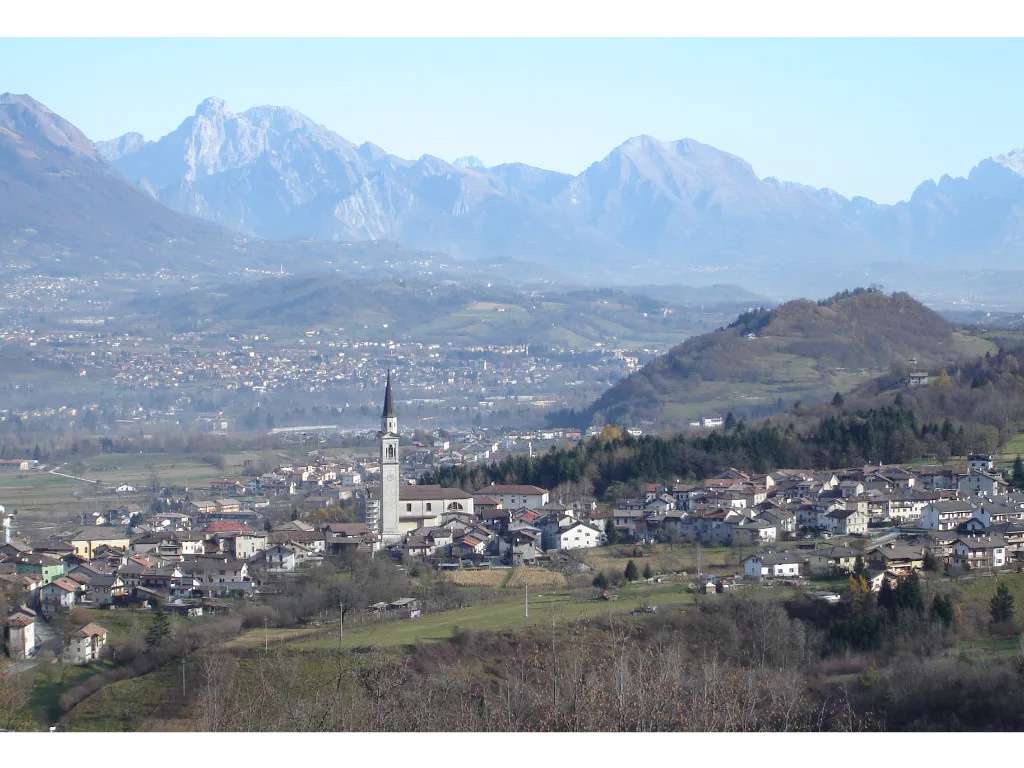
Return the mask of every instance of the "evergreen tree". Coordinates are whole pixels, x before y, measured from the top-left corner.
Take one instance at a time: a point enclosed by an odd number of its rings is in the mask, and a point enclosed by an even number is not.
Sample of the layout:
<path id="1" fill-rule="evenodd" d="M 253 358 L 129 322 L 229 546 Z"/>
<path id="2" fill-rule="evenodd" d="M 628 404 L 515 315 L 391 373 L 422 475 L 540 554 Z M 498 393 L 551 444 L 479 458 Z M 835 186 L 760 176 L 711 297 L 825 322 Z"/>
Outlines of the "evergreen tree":
<path id="1" fill-rule="evenodd" d="M 930 550 L 926 550 L 923 557 L 923 567 L 925 571 L 933 572 L 939 570 L 939 561 Z"/>
<path id="2" fill-rule="evenodd" d="M 924 597 L 919 578 L 916 572 L 911 572 L 908 576 L 899 579 L 894 594 L 896 608 L 900 610 L 912 611 L 922 616 L 925 610 Z"/>
<path id="3" fill-rule="evenodd" d="M 844 403 L 844 399 L 841 393 L 837 391 L 834 396 L 832 400 L 832 405 L 837 407 L 841 407 Z"/>
<path id="4" fill-rule="evenodd" d="M 731 411 L 727 413 L 724 421 L 723 426 L 726 431 L 733 429 L 736 425 L 737 421 L 733 413 Z"/>
<path id="5" fill-rule="evenodd" d="M 643 578 L 646 580 L 653 578 L 654 574 L 653 570 L 648 562 L 645 566 L 643 573 Z"/>
<path id="6" fill-rule="evenodd" d="M 892 612 L 896 607 L 896 601 L 894 591 L 888 578 L 884 578 L 880 587 L 877 600 L 878 606 Z"/>
<path id="7" fill-rule="evenodd" d="M 631 558 L 627 563 L 624 572 L 624 577 L 627 582 L 633 582 L 637 580 L 638 576 L 638 570 L 634 561 Z"/>
<path id="8" fill-rule="evenodd" d="M 150 626 L 146 636 L 146 643 L 148 648 L 152 648 L 159 645 L 169 636 L 171 631 L 169 615 L 160 607 L 153 613 Z"/>
<path id="9" fill-rule="evenodd" d="M 619 539 L 618 531 L 615 525 L 614 518 L 612 516 L 606 520 L 605 528 L 606 540 L 608 545 L 613 545 L 618 543 Z"/>
<path id="10" fill-rule="evenodd" d="M 1001 583 L 998 587 L 995 594 L 990 602 L 990 612 L 994 623 L 1003 623 L 1011 621 L 1015 614 L 1015 603 L 1014 598 L 1005 583 Z"/>
<path id="11" fill-rule="evenodd" d="M 1024 488 L 1024 461 L 1019 454 L 1014 460 L 1010 482 L 1011 486 L 1016 489 L 1020 489 Z"/>
<path id="12" fill-rule="evenodd" d="M 597 588 L 602 590 L 607 589 L 609 585 L 609 581 L 607 575 L 602 571 L 595 576 L 592 582 L 593 586 L 597 587 Z"/>
<path id="13" fill-rule="evenodd" d="M 941 622 L 945 628 L 949 628 L 953 626 L 955 615 L 954 606 L 951 598 L 946 595 L 936 594 L 933 600 L 930 611 L 930 620 L 933 622 Z"/>

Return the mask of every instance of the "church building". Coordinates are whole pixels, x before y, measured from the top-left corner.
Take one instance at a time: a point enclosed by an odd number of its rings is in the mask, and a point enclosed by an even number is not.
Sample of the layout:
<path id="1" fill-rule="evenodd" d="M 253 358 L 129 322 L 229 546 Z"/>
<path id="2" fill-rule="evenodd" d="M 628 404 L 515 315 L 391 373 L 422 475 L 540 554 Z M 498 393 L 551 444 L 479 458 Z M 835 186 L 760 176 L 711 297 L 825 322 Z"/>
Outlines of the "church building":
<path id="1" fill-rule="evenodd" d="M 379 440 L 381 460 L 379 506 L 379 513 L 375 515 L 382 541 L 385 546 L 400 542 L 409 532 L 425 526 L 440 525 L 443 513 L 460 513 L 475 516 L 473 495 L 461 489 L 432 485 L 422 486 L 402 484 L 400 478 L 398 421 L 394 405 L 390 370 L 387 379 Z"/>
<path id="2" fill-rule="evenodd" d="M 382 414 L 380 438 L 381 462 L 380 531 L 382 542 L 385 546 L 401 540 L 401 531 L 399 527 L 399 493 L 400 485 L 399 438 L 397 420 L 393 399 L 390 370 L 387 376 L 384 405 Z"/>

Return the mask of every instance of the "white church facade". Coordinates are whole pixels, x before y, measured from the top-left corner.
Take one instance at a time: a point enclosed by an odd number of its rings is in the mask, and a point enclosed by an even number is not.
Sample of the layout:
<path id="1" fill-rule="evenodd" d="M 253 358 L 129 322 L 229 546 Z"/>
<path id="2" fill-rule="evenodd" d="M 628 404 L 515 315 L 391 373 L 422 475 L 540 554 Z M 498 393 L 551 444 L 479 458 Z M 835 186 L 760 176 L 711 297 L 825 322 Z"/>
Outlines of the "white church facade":
<path id="1" fill-rule="evenodd" d="M 406 534 L 421 527 L 440 525 L 442 515 L 447 512 L 457 512 L 474 516 L 473 495 L 458 488 L 448 488 L 436 485 L 406 485 L 401 483 L 398 421 L 394 404 L 390 370 L 387 379 L 379 437 L 380 447 L 380 495 L 376 505 L 371 500 L 367 522 L 376 522 L 384 546 L 401 542 Z"/>

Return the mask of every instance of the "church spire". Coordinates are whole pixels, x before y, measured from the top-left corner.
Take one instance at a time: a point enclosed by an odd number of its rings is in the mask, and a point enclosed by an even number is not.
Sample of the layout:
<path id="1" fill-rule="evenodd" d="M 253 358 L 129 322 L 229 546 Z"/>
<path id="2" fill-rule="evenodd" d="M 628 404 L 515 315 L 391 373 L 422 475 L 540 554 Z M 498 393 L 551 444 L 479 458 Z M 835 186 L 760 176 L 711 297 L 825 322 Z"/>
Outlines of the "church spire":
<path id="1" fill-rule="evenodd" d="M 390 367 L 388 370 L 385 397 L 382 418 L 387 419 L 396 417 L 393 401 L 390 373 Z"/>

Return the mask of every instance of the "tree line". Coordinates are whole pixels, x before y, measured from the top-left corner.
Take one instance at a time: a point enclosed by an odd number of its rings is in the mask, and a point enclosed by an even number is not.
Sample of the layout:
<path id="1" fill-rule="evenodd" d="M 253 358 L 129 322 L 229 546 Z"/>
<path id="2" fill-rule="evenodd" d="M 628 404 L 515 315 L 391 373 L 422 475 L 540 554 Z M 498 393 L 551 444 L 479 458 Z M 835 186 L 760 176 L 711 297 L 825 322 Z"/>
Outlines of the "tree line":
<path id="1" fill-rule="evenodd" d="M 753 429 L 740 420 L 731 428 L 704 435 L 642 436 L 636 438 L 617 428 L 607 426 L 601 434 L 570 447 L 556 448 L 536 457 L 510 456 L 493 463 L 440 468 L 425 473 L 421 482 L 474 490 L 492 483 L 532 484 L 552 489 L 565 485 L 584 486 L 602 499 L 615 487 L 643 482 L 688 482 L 704 480 L 732 467 L 754 473 L 764 473 L 787 467 L 826 469 L 872 463 L 903 463 L 925 455 L 963 455 L 970 447 L 963 425 L 956 426 L 950 421 L 921 423 L 912 409 L 895 405 L 824 415 L 809 431 L 799 430 L 792 421 L 784 426 L 768 421 Z"/>

